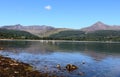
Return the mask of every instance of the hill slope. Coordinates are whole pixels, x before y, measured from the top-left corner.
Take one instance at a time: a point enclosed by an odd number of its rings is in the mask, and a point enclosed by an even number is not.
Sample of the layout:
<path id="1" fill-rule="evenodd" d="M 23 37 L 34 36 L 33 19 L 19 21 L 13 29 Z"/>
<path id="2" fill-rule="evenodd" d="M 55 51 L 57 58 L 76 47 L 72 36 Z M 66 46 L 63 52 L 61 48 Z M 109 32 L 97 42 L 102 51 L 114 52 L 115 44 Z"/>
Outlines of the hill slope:
<path id="1" fill-rule="evenodd" d="M 85 32 L 78 30 L 65 30 L 67 31 L 62 31 L 58 33 L 50 35 L 48 38 L 53 39 L 66 40 L 75 40 L 79 39 L 85 35 Z"/>
<path id="2" fill-rule="evenodd" d="M 75 30 L 70 30 L 66 31 L 62 31 L 58 33 L 52 35 L 47 38 L 51 39 L 66 40 L 73 40 L 88 41 L 120 41 L 120 31 L 108 30 L 101 30 L 87 33 L 83 31 Z"/>
<path id="3" fill-rule="evenodd" d="M 0 39 L 39 39 L 39 37 L 32 34 L 28 32 L 24 31 L 15 30 L 1 29 L 0 27 Z"/>

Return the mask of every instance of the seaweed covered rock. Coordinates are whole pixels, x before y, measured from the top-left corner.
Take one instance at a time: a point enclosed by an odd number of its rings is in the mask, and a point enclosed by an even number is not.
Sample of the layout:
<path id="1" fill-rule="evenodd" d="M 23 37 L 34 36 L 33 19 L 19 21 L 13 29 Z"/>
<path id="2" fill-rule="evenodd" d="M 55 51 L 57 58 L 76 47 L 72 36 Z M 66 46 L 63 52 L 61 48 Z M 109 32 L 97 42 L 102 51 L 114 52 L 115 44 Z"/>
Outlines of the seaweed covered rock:
<path id="1" fill-rule="evenodd" d="M 67 64 L 66 67 L 66 69 L 70 72 L 71 71 L 73 71 L 79 68 L 75 65 L 71 64 Z"/>
<path id="2" fill-rule="evenodd" d="M 0 77 L 58 77 L 56 76 L 51 76 L 47 73 L 42 73 L 38 71 L 33 69 L 33 67 L 28 64 L 16 61 L 17 60 L 12 60 L 11 58 L 0 56 Z"/>

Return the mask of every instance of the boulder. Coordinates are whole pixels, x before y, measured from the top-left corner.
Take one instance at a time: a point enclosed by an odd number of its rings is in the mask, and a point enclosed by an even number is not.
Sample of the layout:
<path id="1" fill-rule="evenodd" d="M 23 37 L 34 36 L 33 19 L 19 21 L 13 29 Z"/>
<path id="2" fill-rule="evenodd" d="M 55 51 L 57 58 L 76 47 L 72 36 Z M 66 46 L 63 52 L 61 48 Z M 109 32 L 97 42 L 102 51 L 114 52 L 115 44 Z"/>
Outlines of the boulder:
<path id="1" fill-rule="evenodd" d="M 68 72 L 73 71 L 79 68 L 75 65 L 71 64 L 67 64 L 66 67 L 67 71 L 70 71 Z"/>

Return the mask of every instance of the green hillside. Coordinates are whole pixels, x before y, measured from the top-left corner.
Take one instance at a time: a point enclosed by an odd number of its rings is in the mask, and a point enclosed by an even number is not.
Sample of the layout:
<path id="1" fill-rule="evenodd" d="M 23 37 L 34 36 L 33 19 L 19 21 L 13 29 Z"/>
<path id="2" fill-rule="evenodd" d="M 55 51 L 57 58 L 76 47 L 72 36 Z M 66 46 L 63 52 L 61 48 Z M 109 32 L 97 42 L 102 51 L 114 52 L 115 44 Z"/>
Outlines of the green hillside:
<path id="1" fill-rule="evenodd" d="M 39 39 L 39 37 L 34 35 L 30 33 L 25 31 L 13 30 L 4 29 L 0 29 L 0 39 Z"/>
<path id="2" fill-rule="evenodd" d="M 86 36 L 86 41 L 87 39 L 90 40 L 103 41 L 120 41 L 120 31 L 108 30 L 99 30 L 101 31 L 97 31 L 86 34 L 85 38 Z"/>
<path id="3" fill-rule="evenodd" d="M 85 33 L 83 31 L 75 30 L 68 30 L 66 31 L 62 31 L 58 33 L 50 35 L 48 38 L 53 39 L 66 40 L 77 40 L 79 38 L 80 39 Z"/>
<path id="4" fill-rule="evenodd" d="M 103 30 L 92 32 L 87 33 L 79 30 L 69 30 L 67 31 L 62 31 L 58 33 L 51 35 L 48 37 L 46 38 L 51 39 L 66 40 L 73 40 L 88 41 L 120 41 L 120 31 L 108 30 Z"/>
<path id="5" fill-rule="evenodd" d="M 103 30 L 91 32 L 87 32 L 89 33 L 83 31 L 77 30 L 67 30 L 63 29 L 65 30 L 59 29 L 61 30 L 57 29 L 59 30 L 55 30 L 50 32 L 45 33 L 45 36 L 40 39 L 49 40 L 72 40 L 87 41 L 120 41 L 120 31 L 108 30 Z M 0 39 L 39 39 L 41 38 L 37 36 L 25 31 L 16 30 L 0 29 Z"/>
<path id="6" fill-rule="evenodd" d="M 70 29 L 62 28 L 57 28 L 55 29 L 46 31 L 39 33 L 34 33 L 34 35 L 36 35 L 40 37 L 47 37 L 54 34 L 59 33 L 59 32 L 68 30 Z"/>

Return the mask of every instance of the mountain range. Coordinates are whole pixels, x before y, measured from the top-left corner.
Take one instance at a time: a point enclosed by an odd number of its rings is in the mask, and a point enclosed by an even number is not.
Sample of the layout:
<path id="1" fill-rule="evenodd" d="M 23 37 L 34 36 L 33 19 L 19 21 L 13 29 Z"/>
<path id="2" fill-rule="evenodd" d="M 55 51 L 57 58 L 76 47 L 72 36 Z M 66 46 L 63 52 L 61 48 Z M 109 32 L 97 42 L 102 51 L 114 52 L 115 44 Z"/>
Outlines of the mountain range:
<path id="1" fill-rule="evenodd" d="M 36 25 L 24 26 L 20 24 L 15 24 L 17 25 L 6 25 L 1 27 L 2 29 L 15 30 L 25 31 L 38 36 L 41 37 L 47 37 L 53 34 L 59 33 L 59 32 L 71 30 L 75 30 L 76 29 L 62 28 L 56 28 L 51 26 L 41 25 Z M 102 30 L 116 30 L 114 31 L 119 30 L 120 30 L 120 26 L 118 25 L 109 25 L 105 24 L 102 22 L 99 21 L 94 24 L 88 27 L 83 28 L 79 29 L 80 31 L 87 32 L 92 32 Z"/>
<path id="2" fill-rule="evenodd" d="M 15 30 L 26 31 L 31 33 L 40 37 L 48 36 L 48 35 L 62 31 L 67 30 L 66 28 L 55 28 L 51 26 L 41 25 L 36 25 L 24 26 L 20 24 L 15 24 L 17 25 L 7 25 L 0 27 L 3 29 Z"/>

